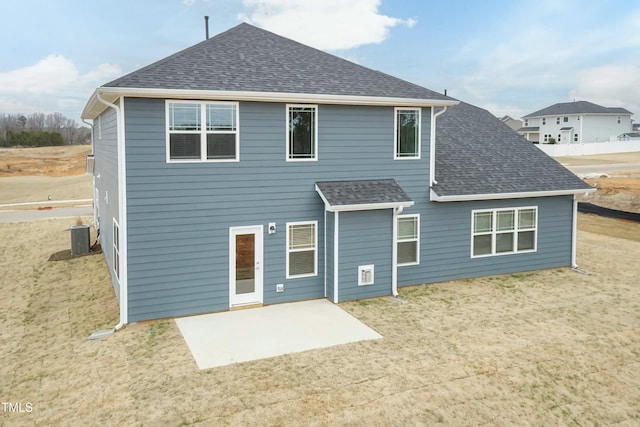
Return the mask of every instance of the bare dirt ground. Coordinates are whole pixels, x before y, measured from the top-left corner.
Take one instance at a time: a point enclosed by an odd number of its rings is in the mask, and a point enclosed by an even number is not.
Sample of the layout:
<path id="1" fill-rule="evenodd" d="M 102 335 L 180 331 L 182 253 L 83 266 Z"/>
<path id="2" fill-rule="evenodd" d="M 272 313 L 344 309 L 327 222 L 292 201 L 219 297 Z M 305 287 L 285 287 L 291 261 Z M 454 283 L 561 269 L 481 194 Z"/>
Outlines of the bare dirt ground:
<path id="1" fill-rule="evenodd" d="M 612 171 L 597 178 L 588 178 L 584 180 L 598 190 L 586 197 L 581 197 L 580 200 L 608 208 L 631 212 L 640 213 L 640 171 L 631 167 L 627 171 Z M 564 157 L 554 158 L 564 165 L 571 166 L 604 165 L 611 164 L 634 163 L 640 162 L 640 152 L 633 152 L 629 153 L 617 153 L 597 155 Z"/>
<path id="2" fill-rule="evenodd" d="M 503 425 L 638 425 L 640 421 L 640 268 L 640 225 L 586 215 L 579 215 L 578 264 L 590 274 L 583 275 L 566 268 L 400 288 L 405 305 L 383 298 L 339 304 L 381 334 L 385 338 L 199 371 L 173 319 L 131 325 L 105 340 L 87 341 L 89 333 L 116 325 L 119 310 L 103 259 L 100 255 L 55 262 L 47 261 L 51 254 L 69 247 L 68 227 L 76 222 L 72 219 L 0 224 L 0 265 L 3 301 L 0 311 L 0 401 L 31 404 L 31 413 L 0 412 L 0 425 Z"/>
<path id="3" fill-rule="evenodd" d="M 0 148 L 0 177 L 11 176 L 46 176 L 55 177 L 84 174 L 85 170 L 85 160 L 87 155 L 91 153 L 91 145 L 74 145 L 72 146 L 44 147 L 22 148 Z"/>
<path id="4" fill-rule="evenodd" d="M 91 146 L 85 145 L 72 146 L 27 148 L 0 148 L 0 204 L 52 201 L 47 206 L 57 206 L 57 201 L 67 200 L 88 199 L 92 198 L 91 176 L 85 174 L 86 155 L 91 153 Z M 16 209 L 14 206 L 5 209 Z"/>

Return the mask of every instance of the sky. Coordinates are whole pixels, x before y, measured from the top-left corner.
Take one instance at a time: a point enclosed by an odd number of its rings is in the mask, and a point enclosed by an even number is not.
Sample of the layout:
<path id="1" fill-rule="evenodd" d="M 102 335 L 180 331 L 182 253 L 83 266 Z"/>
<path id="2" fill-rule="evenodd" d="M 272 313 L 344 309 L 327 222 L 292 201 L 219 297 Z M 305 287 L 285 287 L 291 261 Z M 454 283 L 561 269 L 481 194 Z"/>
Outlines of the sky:
<path id="1" fill-rule="evenodd" d="M 446 90 L 452 97 L 487 109 L 497 116 L 509 115 L 517 118 L 559 102 L 585 100 L 609 107 L 623 107 L 633 112 L 635 121 L 640 121 L 640 0 L 522 0 L 500 1 L 450 0 L 446 1 L 416 0 L 112 0 L 105 2 L 89 2 L 85 0 L 3 0 L 0 5 L 0 113 L 60 112 L 79 122 L 82 110 L 96 87 L 199 42 L 205 38 L 204 16 L 209 15 L 210 36 L 244 22 L 254 25 L 439 92 Z"/>

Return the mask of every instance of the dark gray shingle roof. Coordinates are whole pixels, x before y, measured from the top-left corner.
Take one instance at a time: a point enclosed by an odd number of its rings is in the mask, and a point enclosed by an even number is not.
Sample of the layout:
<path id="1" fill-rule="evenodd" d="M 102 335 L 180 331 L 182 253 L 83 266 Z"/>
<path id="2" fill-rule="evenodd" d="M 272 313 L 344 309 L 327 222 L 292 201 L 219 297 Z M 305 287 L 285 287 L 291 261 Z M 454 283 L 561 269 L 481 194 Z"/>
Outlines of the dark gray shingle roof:
<path id="1" fill-rule="evenodd" d="M 571 172 L 507 126 L 486 110 L 462 102 L 449 108 L 436 120 L 436 185 L 432 188 L 440 196 L 450 196 L 576 190 L 592 188 Z"/>
<path id="2" fill-rule="evenodd" d="M 321 193 L 324 199 L 331 206 L 360 205 L 369 204 L 392 204 L 397 203 L 412 202 L 411 199 L 397 183 L 394 179 L 381 179 L 379 180 L 326 181 L 316 182 L 316 186 Z"/>
<path id="3" fill-rule="evenodd" d="M 206 90 L 320 94 L 410 98 L 437 100 L 451 100 L 451 98 L 401 79 L 359 65 L 248 24 L 243 23 L 211 38 L 104 85 L 110 87 Z"/>
<path id="4" fill-rule="evenodd" d="M 522 118 L 527 118 L 545 116 L 550 116 L 568 114 L 624 114 L 624 115 L 633 113 L 623 108 L 609 107 L 605 107 L 586 101 L 574 101 L 576 102 L 558 103 L 550 106 L 524 116 Z"/>
<path id="5" fill-rule="evenodd" d="M 517 132 L 532 132 L 539 131 L 539 127 L 537 126 L 531 126 L 527 127 L 522 127 L 517 130 Z"/>

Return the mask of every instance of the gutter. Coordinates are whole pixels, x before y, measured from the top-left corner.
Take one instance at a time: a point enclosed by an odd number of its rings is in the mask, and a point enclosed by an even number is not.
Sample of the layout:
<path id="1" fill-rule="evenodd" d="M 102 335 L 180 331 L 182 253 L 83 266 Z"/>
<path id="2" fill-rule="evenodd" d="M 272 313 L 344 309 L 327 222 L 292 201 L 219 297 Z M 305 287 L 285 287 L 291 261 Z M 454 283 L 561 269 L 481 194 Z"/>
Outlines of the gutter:
<path id="1" fill-rule="evenodd" d="M 430 191 L 430 200 L 437 202 L 449 202 L 468 201 L 491 200 L 544 197 L 560 196 L 585 194 L 595 192 L 597 188 L 588 188 L 590 189 L 570 190 L 538 191 L 528 192 L 498 193 L 476 194 L 441 196 L 436 193 L 432 188 Z"/>
<path id="2" fill-rule="evenodd" d="M 113 332 L 120 330 L 127 322 L 128 301 L 127 296 L 127 256 L 128 252 L 127 247 L 127 233 L 126 200 L 126 177 L 124 143 L 125 134 L 124 131 L 124 118 L 123 109 L 119 106 L 104 99 L 99 91 L 96 91 L 96 97 L 99 102 L 115 110 L 116 114 L 117 140 L 117 151 L 119 206 L 118 215 L 120 231 L 120 265 L 119 292 L 120 320 L 118 324 L 114 326 Z M 123 108 L 123 99 L 121 98 L 121 104 Z"/>
<path id="3" fill-rule="evenodd" d="M 91 119 L 98 116 L 102 110 L 98 104 L 113 101 L 123 96 L 168 99 L 168 98 L 201 100 L 212 99 L 232 99 L 238 101 L 275 102 L 282 103 L 309 103 L 347 105 L 357 105 L 406 107 L 445 107 L 458 104 L 460 101 L 452 100 L 366 96 L 296 93 L 272 92 L 211 90 L 141 88 L 101 87 L 96 89 L 83 111 L 81 117 Z"/>

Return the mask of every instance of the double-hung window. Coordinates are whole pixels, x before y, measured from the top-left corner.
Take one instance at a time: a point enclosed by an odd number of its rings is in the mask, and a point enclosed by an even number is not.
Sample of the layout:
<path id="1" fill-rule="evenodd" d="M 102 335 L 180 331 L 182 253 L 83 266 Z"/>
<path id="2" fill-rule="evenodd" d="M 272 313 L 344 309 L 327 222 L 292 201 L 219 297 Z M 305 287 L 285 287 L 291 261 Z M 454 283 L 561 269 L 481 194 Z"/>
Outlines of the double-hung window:
<path id="1" fill-rule="evenodd" d="M 316 161 L 317 157 L 318 145 L 317 141 L 318 133 L 317 106 L 313 105 L 287 105 L 287 128 L 286 139 L 287 161 Z"/>
<path id="2" fill-rule="evenodd" d="M 394 159 L 420 159 L 420 140 L 421 112 L 421 108 L 395 108 L 394 133 Z"/>
<path id="3" fill-rule="evenodd" d="M 537 207 L 528 207 L 524 208 L 516 208 L 472 211 L 472 257 L 477 257 L 535 251 L 537 246 Z"/>
<path id="4" fill-rule="evenodd" d="M 182 162 L 205 161 L 215 162 L 239 160 L 238 109 L 238 103 L 218 102 L 167 101 L 167 162 Z"/>
<path id="5" fill-rule="evenodd" d="M 317 221 L 305 222 L 287 223 L 287 257 L 286 262 L 287 274 L 287 278 L 291 278 L 313 276 L 317 275 Z"/>
<path id="6" fill-rule="evenodd" d="M 397 264 L 398 266 L 419 264 L 419 236 L 420 232 L 419 221 L 419 217 L 418 213 L 413 215 L 399 215 L 397 221 Z"/>

